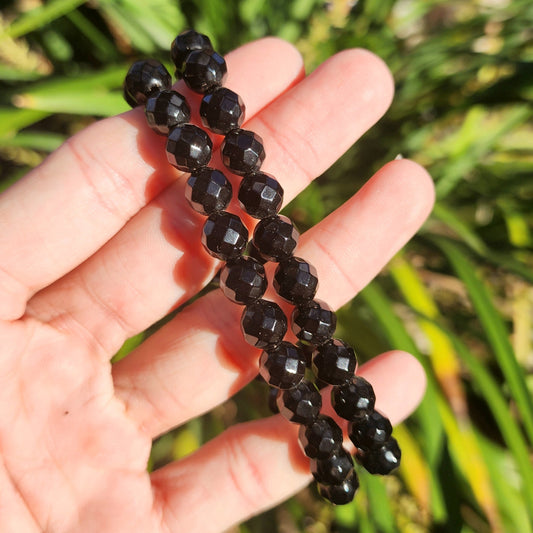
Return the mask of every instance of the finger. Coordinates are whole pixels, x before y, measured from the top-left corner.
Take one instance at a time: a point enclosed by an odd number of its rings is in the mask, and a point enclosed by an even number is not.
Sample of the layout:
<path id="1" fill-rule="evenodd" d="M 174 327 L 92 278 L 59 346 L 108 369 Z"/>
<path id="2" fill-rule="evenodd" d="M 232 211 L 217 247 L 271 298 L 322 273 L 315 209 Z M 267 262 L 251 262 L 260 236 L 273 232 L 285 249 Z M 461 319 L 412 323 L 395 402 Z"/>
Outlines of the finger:
<path id="1" fill-rule="evenodd" d="M 167 466 L 152 474 L 152 482 L 157 499 L 162 505 L 161 512 L 168 532 L 185 531 L 219 532 L 284 500 L 305 486 L 310 481 L 309 462 L 300 450 L 297 441 L 297 425 L 290 423 L 278 416 L 263 420 L 250 422 L 232 427 L 185 459 Z M 360 374 L 371 381 L 374 387 L 380 392 L 378 408 L 390 413 L 392 422 L 397 423 L 409 415 L 417 406 L 425 388 L 425 377 L 420 364 L 406 352 L 389 352 L 373 360 L 371 373 L 367 373 L 365 364 L 361 369 Z"/>
<path id="2" fill-rule="evenodd" d="M 152 436 L 165 432 L 171 427 L 210 409 L 232 395 L 256 375 L 259 351 L 245 342 L 238 326 L 243 308 L 228 301 L 220 291 L 214 291 L 189 306 L 173 320 L 152 336 L 113 369 L 116 390 L 133 418 Z M 417 230 L 429 214 L 433 200 L 433 187 L 431 179 L 421 167 L 407 160 L 400 160 L 386 165 L 350 200 L 303 236 L 297 250 L 298 255 L 311 261 L 317 269 L 320 281 L 318 296 L 336 308 L 350 300 L 360 288 L 373 278 L 396 252 Z"/>
<path id="3" fill-rule="evenodd" d="M 0 225 L 15 229 L 0 233 L 0 319 L 13 319 L 21 315 L 30 296 L 75 267 L 92 254 L 110 238 L 143 206 L 182 173 L 174 169 L 165 161 L 165 139 L 155 134 L 147 127 L 143 112 L 140 108 L 109 119 L 99 121 L 70 139 L 41 165 L 4 193 L 0 199 Z M 280 39 L 268 38 L 245 45 L 227 56 L 229 75 L 227 85 L 245 98 L 248 118 L 252 116 L 303 76 L 302 59 L 294 47 Z M 193 109 L 198 106 L 198 95 L 192 96 L 180 81 L 179 90 L 191 96 Z"/>
<path id="4" fill-rule="evenodd" d="M 107 349 L 111 352 L 132 334 L 142 330 L 165 314 L 174 306 L 187 300 L 210 280 L 218 263 L 208 256 L 200 243 L 201 227 L 206 219 L 192 211 L 183 198 L 184 181 L 180 180 L 139 213 L 107 246 L 66 279 L 43 292 L 31 305 L 32 315 L 48 322 L 67 318 L 73 325 L 82 324 L 84 329 L 99 339 L 110 339 Z M 267 171 L 274 171 L 285 189 L 285 201 L 289 200 L 307 185 L 311 179 L 331 164 L 384 113 L 391 99 L 392 89 L 390 74 L 382 62 L 372 54 L 359 50 L 350 50 L 336 55 L 251 120 L 246 127 L 261 134 L 267 148 Z M 344 73 L 332 88 L 331 80 L 340 72 Z M 312 128 L 315 121 L 322 127 Z M 283 141 L 274 140 L 278 134 Z M 350 102 L 340 107 L 339 102 Z"/>

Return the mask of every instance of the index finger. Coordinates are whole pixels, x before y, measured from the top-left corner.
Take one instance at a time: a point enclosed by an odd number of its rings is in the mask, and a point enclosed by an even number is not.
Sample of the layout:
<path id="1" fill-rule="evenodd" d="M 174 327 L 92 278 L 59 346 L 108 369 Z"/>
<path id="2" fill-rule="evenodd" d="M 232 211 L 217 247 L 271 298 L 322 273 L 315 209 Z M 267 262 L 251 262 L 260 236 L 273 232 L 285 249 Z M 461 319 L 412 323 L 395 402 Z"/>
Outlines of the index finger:
<path id="1" fill-rule="evenodd" d="M 21 316 L 30 297 L 83 262 L 119 231 L 130 218 L 182 173 L 170 167 L 164 156 L 165 139 L 146 127 L 142 109 L 134 109 L 121 115 L 100 121 L 70 139 L 41 165 L 0 196 L 0 225 L 11 230 L 0 232 L 0 319 L 11 320 Z M 247 118 L 251 117 L 304 76 L 301 55 L 291 44 L 275 38 L 266 38 L 246 45 L 227 55 L 229 76 L 226 85 L 243 97 L 247 107 Z M 186 87 L 179 85 L 179 91 L 191 96 Z M 192 108 L 198 101 L 198 96 L 193 96 Z"/>

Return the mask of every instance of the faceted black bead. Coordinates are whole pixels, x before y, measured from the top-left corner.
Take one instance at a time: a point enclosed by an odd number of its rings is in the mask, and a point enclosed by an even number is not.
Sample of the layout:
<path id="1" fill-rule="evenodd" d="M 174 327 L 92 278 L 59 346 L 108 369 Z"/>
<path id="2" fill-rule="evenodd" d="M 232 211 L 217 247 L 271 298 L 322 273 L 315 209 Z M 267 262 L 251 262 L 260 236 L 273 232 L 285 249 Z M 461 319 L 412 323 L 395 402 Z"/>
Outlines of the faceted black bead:
<path id="1" fill-rule="evenodd" d="M 293 256 L 281 262 L 280 262 L 275 272 L 273 283 L 275 289 L 281 297 L 294 304 L 298 305 L 312 299 L 316 292 L 318 285 L 317 270 L 303 259 Z"/>
<path id="2" fill-rule="evenodd" d="M 265 158 L 265 151 L 263 146 L 263 142 L 260 136 L 251 131 L 240 129 L 236 129 L 229 132 L 226 136 L 221 146 L 222 158 L 224 165 L 232 172 L 241 176 L 259 170 Z"/>
<path id="3" fill-rule="evenodd" d="M 303 379 L 305 372 L 305 359 L 299 348 L 292 344 L 286 341 L 282 341 L 277 347 L 262 352 L 260 359 L 260 373 L 268 384 L 279 389 L 289 389 L 296 386 Z"/>
<path id="4" fill-rule="evenodd" d="M 277 403 L 279 411 L 283 416 L 291 422 L 308 425 L 319 415 L 322 404 L 322 398 L 319 391 L 314 384 L 304 379 L 296 386 L 280 393 L 277 398 Z"/>
<path id="5" fill-rule="evenodd" d="M 331 395 L 332 404 L 337 414 L 341 417 L 347 420 L 353 420 L 366 414 L 374 410 L 375 396 L 374 391 L 370 383 L 360 376 L 354 376 L 352 380 L 344 384 L 333 387 Z"/>
<path id="6" fill-rule="evenodd" d="M 342 447 L 327 458 L 323 459 L 311 458 L 310 463 L 310 469 L 313 476 L 318 483 L 326 485 L 337 485 L 342 483 L 353 471 L 353 461 L 350 454 Z"/>
<path id="7" fill-rule="evenodd" d="M 356 455 L 358 461 L 369 473 L 373 474 L 388 475 L 400 465 L 401 457 L 401 451 L 396 440 L 392 436 L 381 446 L 371 450 L 358 452 Z"/>
<path id="8" fill-rule="evenodd" d="M 163 90 L 170 90 L 171 86 L 171 76 L 163 65 L 159 62 L 152 59 L 138 61 L 132 64 L 125 78 L 123 89 L 124 98 L 131 107 L 144 104 L 148 98 Z"/>
<path id="9" fill-rule="evenodd" d="M 203 167 L 193 172 L 187 181 L 185 192 L 185 196 L 194 210 L 204 215 L 209 215 L 215 212 L 224 210 L 230 202 L 232 197 L 232 186 L 223 173 L 216 169 L 208 167 Z"/>
<path id="10" fill-rule="evenodd" d="M 357 359 L 354 351 L 349 345 L 338 339 L 331 339 L 318 347 L 313 356 L 313 369 L 316 376 L 320 379 L 332 385 L 340 385 L 352 379 L 357 366 Z"/>
<path id="11" fill-rule="evenodd" d="M 166 148 L 167 158 L 170 164 L 185 172 L 191 172 L 208 164 L 211 157 L 212 149 L 212 143 L 207 133 L 200 128 L 192 124 L 185 124 L 176 127 L 171 130 L 168 137 Z"/>
<path id="12" fill-rule="evenodd" d="M 283 339 L 286 333 L 288 325 L 286 316 L 277 303 L 260 299 L 246 306 L 241 317 L 241 328 L 245 341 L 258 348 L 272 348 L 278 345 Z"/>
<path id="13" fill-rule="evenodd" d="M 255 227 L 253 238 L 253 244 L 259 253 L 265 260 L 277 262 L 287 259 L 291 256 L 298 242 L 299 236 L 299 232 L 288 217 L 281 215 L 274 216 L 262 219 Z"/>
<path id="14" fill-rule="evenodd" d="M 213 51 L 213 48 L 210 39 L 205 35 L 199 33 L 193 30 L 186 30 L 178 35 L 171 44 L 171 58 L 176 67 L 178 76 L 181 76 L 185 59 L 190 52 L 197 50 Z"/>
<path id="15" fill-rule="evenodd" d="M 392 432 L 392 426 L 388 418 L 387 418 L 377 411 L 374 410 L 350 422 L 348 426 L 348 434 L 351 440 L 357 448 L 364 450 L 374 449 L 383 445 L 389 438 Z"/>
<path id="16" fill-rule="evenodd" d="M 186 58 L 182 73 L 183 80 L 190 89 L 198 93 L 204 94 L 213 90 L 223 84 L 227 74 L 227 69 L 225 59 L 217 53 L 211 50 L 196 50 L 189 53 Z"/>
<path id="17" fill-rule="evenodd" d="M 292 315 L 292 330 L 299 339 L 314 345 L 318 345 L 322 344 L 331 338 L 335 331 L 337 318 L 335 314 L 328 305 L 319 300 L 312 300 L 294 308 Z"/>
<path id="18" fill-rule="evenodd" d="M 283 189 L 277 180 L 271 175 L 261 172 L 247 174 L 242 180 L 239 188 L 238 197 L 241 206 L 252 217 L 261 219 L 267 217 L 274 216 L 281 208 L 283 201 Z"/>
<path id="19" fill-rule="evenodd" d="M 325 459 L 342 448 L 343 438 L 342 430 L 333 419 L 325 415 L 319 415 L 314 421 L 307 425 L 299 428 L 299 440 L 304 452 L 309 458 L 320 459 Z"/>
<path id="20" fill-rule="evenodd" d="M 343 505 L 351 502 L 354 498 L 355 494 L 359 487 L 359 481 L 355 469 L 344 481 L 337 485 L 318 485 L 318 489 L 321 496 L 330 502 L 336 505 Z"/>
<path id="21" fill-rule="evenodd" d="M 215 212 L 208 217 L 203 228 L 202 239 L 202 243 L 209 254 L 216 258 L 226 261 L 237 258 L 242 252 L 246 246 L 248 238 L 248 231 L 238 216 L 225 212 Z"/>
<path id="22" fill-rule="evenodd" d="M 226 297 L 235 303 L 246 305 L 251 303 L 262 297 L 267 287 L 267 281 L 263 265 L 250 257 L 241 256 L 236 259 L 229 262 L 222 269 L 220 275 L 220 286 Z"/>
<path id="23" fill-rule="evenodd" d="M 190 118 L 190 109 L 186 101 L 184 96 L 175 91 L 169 91 L 165 90 L 149 98 L 146 103 L 145 112 L 148 124 L 155 132 L 161 135 L 167 135 L 173 127 L 189 122 Z"/>
<path id="24" fill-rule="evenodd" d="M 203 125 L 209 128 L 215 133 L 225 135 L 230 131 L 241 126 L 245 117 L 245 106 L 243 100 L 239 95 L 227 88 L 221 86 L 203 97 L 200 107 L 200 114 Z"/>

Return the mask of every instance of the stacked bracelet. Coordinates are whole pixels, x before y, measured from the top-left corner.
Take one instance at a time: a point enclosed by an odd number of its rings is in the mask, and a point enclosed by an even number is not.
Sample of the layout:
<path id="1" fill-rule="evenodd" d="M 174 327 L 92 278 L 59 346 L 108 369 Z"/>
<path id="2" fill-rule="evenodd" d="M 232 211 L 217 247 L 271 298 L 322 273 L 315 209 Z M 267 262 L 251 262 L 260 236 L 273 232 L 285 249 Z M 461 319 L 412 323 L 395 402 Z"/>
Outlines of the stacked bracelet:
<path id="1" fill-rule="evenodd" d="M 283 188 L 274 177 L 260 170 L 265 157 L 262 139 L 255 133 L 241 128 L 245 115 L 245 107 L 241 97 L 223 85 L 227 71 L 225 61 L 213 48 L 208 36 L 189 30 L 177 36 L 171 47 L 171 56 L 176 68 L 177 77 L 182 78 L 191 90 L 204 95 L 200 107 L 200 117 L 203 125 L 215 134 L 224 135 L 221 150 L 223 164 L 232 173 L 242 177 L 237 195 L 241 207 L 249 215 L 259 220 L 250 241 L 248 230 L 239 217 L 226 211 L 233 196 L 232 185 L 222 171 L 208 167 L 212 152 L 212 142 L 205 130 L 190 123 L 191 113 L 185 97 L 171 89 L 171 76 L 162 64 L 153 60 L 137 61 L 129 70 L 124 83 L 124 97 L 131 106 L 144 105 L 148 124 L 158 134 L 167 136 L 166 150 L 168 161 L 180 170 L 190 173 L 185 194 L 192 208 L 206 217 L 201 239 L 207 253 L 225 263 L 220 272 L 220 288 L 231 301 L 244 307 L 240 325 L 246 342 L 260 349 L 259 373 L 271 388 L 271 406 L 291 422 L 300 424 L 299 441 L 304 452 L 310 459 L 311 472 L 318 483 L 320 494 L 334 504 L 344 504 L 352 500 L 359 484 L 352 457 L 344 447 L 342 430 L 333 419 L 321 413 L 322 397 L 319 388 L 330 384 L 332 404 L 338 416 L 349 421 L 348 434 L 356 448 L 355 459 L 372 474 L 388 474 L 399 465 L 401 454 L 388 419 L 374 409 L 375 397 L 372 387 L 364 378 L 355 375 L 357 360 L 354 350 L 342 340 L 333 338 L 336 326 L 336 315 L 325 303 L 314 298 L 318 285 L 317 272 L 311 264 L 294 254 L 300 235 L 289 218 L 278 214 L 283 202 Z M 294 306 L 290 321 L 292 331 L 299 340 L 298 345 L 284 340 L 289 321 L 279 305 L 263 298 L 268 284 L 263 263 L 277 262 L 272 284 L 279 296 Z M 314 375 L 314 382 L 304 378 L 309 367 Z"/>

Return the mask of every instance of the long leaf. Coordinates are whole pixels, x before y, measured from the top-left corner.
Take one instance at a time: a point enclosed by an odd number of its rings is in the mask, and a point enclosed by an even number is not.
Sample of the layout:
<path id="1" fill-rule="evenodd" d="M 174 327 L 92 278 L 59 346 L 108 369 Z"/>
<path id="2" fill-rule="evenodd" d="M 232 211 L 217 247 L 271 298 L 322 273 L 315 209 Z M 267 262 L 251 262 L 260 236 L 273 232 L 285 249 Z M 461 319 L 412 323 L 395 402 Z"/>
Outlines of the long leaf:
<path id="1" fill-rule="evenodd" d="M 494 305 L 487 289 L 475 272 L 474 266 L 452 242 L 446 239 L 436 238 L 435 241 L 446 255 L 459 277 L 464 283 L 497 361 L 509 386 L 510 393 L 515 400 L 530 441 L 533 444 L 533 400 L 530 394 L 521 369 L 517 361 L 510 342 L 508 333 L 501 317 Z"/>
<path id="2" fill-rule="evenodd" d="M 17 38 L 37 29 L 41 28 L 55 19 L 68 13 L 76 8 L 85 2 L 85 0 L 50 0 L 41 6 L 30 11 L 22 15 L 11 24 L 0 36 L 0 42 L 3 37 L 7 36 L 13 38 Z"/>

